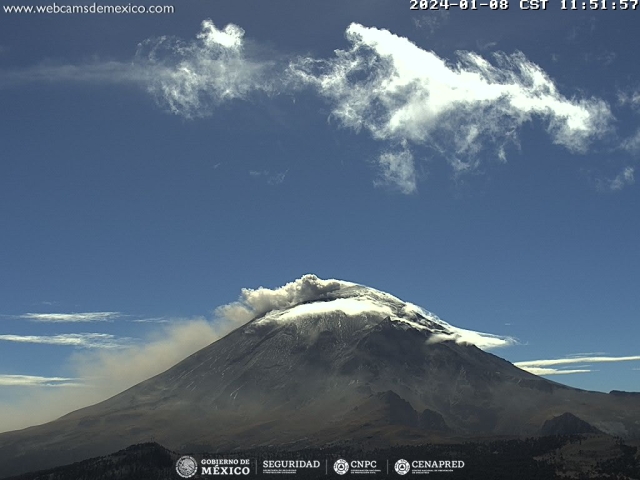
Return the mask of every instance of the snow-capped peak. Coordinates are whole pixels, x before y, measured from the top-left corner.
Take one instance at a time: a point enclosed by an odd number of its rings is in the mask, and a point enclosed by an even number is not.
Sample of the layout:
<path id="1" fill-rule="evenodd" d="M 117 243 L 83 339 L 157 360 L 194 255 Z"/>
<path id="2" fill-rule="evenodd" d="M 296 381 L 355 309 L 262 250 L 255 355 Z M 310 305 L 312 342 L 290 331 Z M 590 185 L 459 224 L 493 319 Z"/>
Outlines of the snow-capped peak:
<path id="1" fill-rule="evenodd" d="M 261 287 L 257 289 L 243 289 L 238 301 L 219 308 L 216 313 L 239 323 L 244 323 L 254 320 L 258 323 L 273 322 L 290 322 L 313 316 L 324 317 L 338 313 L 350 318 L 363 315 L 381 320 L 388 318 L 404 327 L 430 332 L 429 342 L 454 341 L 461 343 L 473 344 L 483 349 L 487 349 L 510 345 L 516 343 L 513 338 L 458 328 L 453 326 L 442 320 L 436 315 L 414 304 L 405 302 L 390 294 L 351 282 L 333 279 L 323 280 L 312 274 L 308 274 L 279 288 L 273 289 Z"/>

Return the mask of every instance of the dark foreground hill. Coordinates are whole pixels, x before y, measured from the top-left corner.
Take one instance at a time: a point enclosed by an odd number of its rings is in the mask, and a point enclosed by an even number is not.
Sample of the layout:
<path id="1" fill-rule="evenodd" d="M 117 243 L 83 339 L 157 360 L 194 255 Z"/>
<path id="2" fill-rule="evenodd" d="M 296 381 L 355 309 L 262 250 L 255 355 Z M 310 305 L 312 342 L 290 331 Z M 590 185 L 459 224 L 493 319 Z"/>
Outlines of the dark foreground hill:
<path id="1" fill-rule="evenodd" d="M 634 395 L 614 395 L 573 389 L 531 374 L 477 347 L 503 341 L 496 337 L 453 327 L 429 312 L 377 290 L 345 282 L 326 281 L 309 275 L 277 291 L 259 292 L 254 319 L 161 374 L 103 402 L 69 414 L 48 424 L 0 435 L 0 478 L 104 455 L 152 439 L 174 451 L 226 452 L 274 447 L 291 451 L 357 443 L 369 449 L 447 441 L 458 438 L 539 435 L 546 424 L 551 433 L 569 434 L 597 431 L 627 439 L 640 438 L 640 399 Z M 560 420 L 547 422 L 566 413 Z"/>
<path id="2" fill-rule="evenodd" d="M 548 480 L 570 478 L 631 480 L 640 478 L 640 460 L 637 447 L 627 445 L 620 439 L 604 435 L 572 435 L 517 439 L 489 440 L 459 444 L 411 446 L 401 446 L 365 451 L 352 447 L 336 447 L 320 449 L 306 449 L 295 452 L 274 448 L 264 448 L 251 451 L 222 454 L 192 453 L 199 463 L 204 459 L 249 459 L 251 468 L 243 478 L 293 478 L 291 474 L 282 475 L 264 474 L 262 467 L 265 461 L 287 459 L 295 461 L 317 460 L 321 468 L 311 470 L 299 469 L 294 478 L 344 478 L 333 471 L 333 464 L 338 458 L 375 460 L 380 472 L 374 478 L 404 478 L 395 472 L 394 464 L 401 459 L 406 459 L 412 466 L 416 460 L 453 460 L 464 463 L 464 467 L 449 471 L 432 471 L 429 478 L 513 480 Z M 132 446 L 114 454 L 86 460 L 69 465 L 10 478 L 10 480 L 159 480 L 179 479 L 175 466 L 179 455 L 155 443 L 148 443 Z M 192 478 L 210 478 L 209 474 L 203 474 L 201 469 Z"/>
<path id="3" fill-rule="evenodd" d="M 175 463 L 180 456 L 155 443 L 133 445 L 125 449 L 109 455 L 89 459 L 52 469 L 24 474 L 13 478 L 13 480 L 140 480 L 146 479 L 163 480 L 176 479 Z"/>

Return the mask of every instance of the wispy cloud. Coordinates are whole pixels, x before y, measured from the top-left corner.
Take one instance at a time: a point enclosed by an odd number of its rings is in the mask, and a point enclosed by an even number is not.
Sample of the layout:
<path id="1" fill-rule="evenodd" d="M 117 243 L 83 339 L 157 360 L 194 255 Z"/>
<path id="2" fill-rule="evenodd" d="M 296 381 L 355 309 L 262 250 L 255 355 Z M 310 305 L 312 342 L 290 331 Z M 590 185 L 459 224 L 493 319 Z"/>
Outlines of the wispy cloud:
<path id="1" fill-rule="evenodd" d="M 405 194 L 415 193 L 417 190 L 417 182 L 413 154 L 409 149 L 405 148 L 398 151 L 391 151 L 383 153 L 379 156 L 378 162 L 379 170 L 379 180 L 373 183 L 377 185 L 388 185 L 396 187 L 399 191 Z"/>
<path id="2" fill-rule="evenodd" d="M 615 52 L 610 51 L 602 49 L 601 51 L 595 52 L 591 51 L 584 54 L 583 57 L 586 63 L 596 63 L 604 66 L 608 66 L 612 64 L 616 60 L 617 56 Z"/>
<path id="3" fill-rule="evenodd" d="M 640 89 L 628 89 L 626 90 L 620 90 L 618 93 L 618 100 L 621 105 L 627 105 L 636 108 L 640 108 Z"/>
<path id="4" fill-rule="evenodd" d="M 39 387 L 52 387 L 75 386 L 79 386 L 78 379 L 62 377 L 47 377 L 27 375 L 20 375 L 0 374 L 0 386 Z"/>
<path id="5" fill-rule="evenodd" d="M 418 189 L 414 165 L 428 155 L 446 159 L 456 175 L 475 170 L 485 161 L 506 161 L 508 147 L 519 147 L 519 129 L 528 122 L 541 121 L 553 142 L 575 153 L 586 152 L 594 140 L 607 136 L 612 130 L 613 117 L 609 105 L 601 99 L 561 93 L 550 75 L 522 53 L 496 52 L 485 58 L 471 51 L 458 52 L 454 60 L 446 59 L 386 30 L 353 23 L 345 30 L 349 47 L 326 59 L 309 56 L 288 60 L 285 55 L 269 51 L 246 39 L 244 30 L 233 23 L 219 28 L 210 20 L 205 20 L 195 39 L 187 41 L 167 36 L 149 39 L 139 44 L 134 59 L 128 62 L 109 61 L 75 65 L 45 63 L 21 70 L 0 70 L 0 87 L 28 82 L 82 82 L 135 84 L 145 89 L 168 111 L 187 118 L 205 117 L 212 114 L 224 103 L 237 100 L 252 100 L 257 94 L 267 95 L 311 89 L 329 102 L 332 116 L 344 127 L 367 132 L 376 140 L 385 143 L 376 161 L 379 176 L 373 183 L 391 185 L 403 193 L 412 194 Z M 415 25 L 432 31 L 447 19 L 441 16 L 438 21 L 420 20 Z M 270 184 L 282 183 L 287 172 L 267 177 Z M 620 95 L 620 102 L 635 103 L 637 95 L 628 93 Z M 629 139 L 625 148 L 633 150 L 640 141 Z M 628 185 L 628 176 L 620 179 Z"/>
<path id="6" fill-rule="evenodd" d="M 598 357 L 602 356 L 606 356 L 606 352 L 578 352 L 580 353 L 575 353 L 566 355 L 567 358 L 586 357 L 591 357 L 598 356 Z"/>
<path id="7" fill-rule="evenodd" d="M 630 137 L 623 140 L 622 145 L 621 145 L 623 149 L 632 154 L 640 154 L 640 128 L 635 134 Z"/>
<path id="8" fill-rule="evenodd" d="M 22 69 L 0 70 L 0 87 L 10 87 L 27 83 L 37 83 L 42 84 L 66 82 L 81 83 L 137 84 L 146 85 L 153 79 L 154 72 L 145 66 L 115 61 L 99 61 L 76 65 L 62 64 L 50 61 Z"/>
<path id="9" fill-rule="evenodd" d="M 439 29 L 447 23 L 449 19 L 449 12 L 445 11 L 439 11 L 437 16 L 427 15 L 422 16 L 414 18 L 413 22 L 416 28 L 426 30 L 428 35 L 432 35 Z"/>
<path id="10" fill-rule="evenodd" d="M 273 92 L 277 75 L 269 71 L 274 65 L 274 61 L 263 61 L 248 55 L 244 35 L 244 30 L 237 25 L 229 24 L 221 30 L 210 20 L 204 20 L 201 29 L 195 41 L 186 42 L 170 37 L 162 37 L 148 40 L 140 44 L 136 57 L 136 62 L 147 70 L 155 73 L 148 86 L 148 90 L 173 113 L 189 118 L 207 116 L 213 113 L 216 107 L 226 101 L 237 99 L 245 99 L 254 92 Z"/>
<path id="11" fill-rule="evenodd" d="M 625 187 L 635 183 L 635 167 L 627 166 L 614 177 L 606 179 L 601 179 L 597 180 L 597 186 L 600 191 L 617 191 L 621 190 Z M 638 140 L 640 141 L 640 134 Z"/>
<path id="12" fill-rule="evenodd" d="M 273 173 L 267 170 L 263 171 L 253 170 L 249 171 L 249 175 L 255 178 L 262 178 L 266 179 L 267 183 L 274 186 L 282 184 L 285 180 L 287 174 L 289 170 Z"/>
<path id="13" fill-rule="evenodd" d="M 121 316 L 120 312 L 86 312 L 82 313 L 27 313 L 19 316 L 19 318 L 40 322 L 54 322 L 58 323 L 67 322 L 85 322 L 112 321 Z"/>
<path id="14" fill-rule="evenodd" d="M 565 368 L 562 366 L 589 363 L 606 363 L 630 361 L 640 361 L 640 356 L 622 356 L 618 357 L 608 356 L 569 356 L 566 358 L 526 361 L 513 363 L 518 367 L 531 373 L 538 375 L 548 375 L 578 373 L 588 373 L 594 371 L 590 369 L 571 369 Z M 561 368 L 550 368 L 558 366 Z M 585 368 L 591 365 L 584 365 Z"/>
<path id="15" fill-rule="evenodd" d="M 618 91 L 618 103 L 623 106 L 630 106 L 636 113 L 640 113 L 640 88 L 636 87 L 637 88 L 622 90 Z M 631 154 L 636 155 L 640 154 L 640 128 L 634 134 L 622 140 L 621 144 L 621 148 Z"/>
<path id="16" fill-rule="evenodd" d="M 12 319 L 20 319 L 43 323 L 78 323 L 101 322 L 111 322 L 118 320 L 136 323 L 169 323 L 173 319 L 166 317 L 148 317 L 135 314 L 130 314 L 114 311 L 106 311 L 104 312 L 57 313 L 27 313 L 19 315 L 0 314 L 0 317 Z"/>
<path id="17" fill-rule="evenodd" d="M 69 333 L 49 336 L 43 335 L 18 335 L 6 334 L 0 335 L 0 341 L 23 343 L 69 346 L 92 349 L 113 349 L 122 348 L 131 343 L 132 339 L 127 337 L 116 337 L 115 335 L 103 333 Z"/>
<path id="18" fill-rule="evenodd" d="M 382 29 L 370 28 L 354 23 L 345 31 L 352 48 L 336 51 L 336 57 L 328 60 L 301 58 L 290 65 L 290 74 L 299 84 L 310 86 L 331 103 L 333 115 L 344 127 L 368 131 L 376 140 L 426 146 L 445 157 L 456 172 L 473 169 L 480 163 L 480 152 L 489 151 L 496 158 L 504 157 L 504 146 L 518 143 L 517 130 L 525 123 L 537 118 L 544 121 L 552 141 L 574 152 L 584 152 L 595 138 L 601 137 L 609 130 L 612 117 L 609 107 L 604 101 L 594 98 L 569 98 L 561 94 L 548 74 L 518 51 L 514 54 L 494 53 L 490 61 L 472 52 L 459 52 L 457 62 L 449 62 L 430 51 L 422 49 L 407 39 Z M 380 156 L 381 164 L 389 158 Z"/>
<path id="19" fill-rule="evenodd" d="M 132 322 L 137 323 L 169 323 L 172 321 L 168 318 L 164 317 L 151 317 L 147 318 L 137 318 L 133 320 L 132 321 Z"/>
<path id="20" fill-rule="evenodd" d="M 134 60 L 130 62 L 106 61 L 74 65 L 47 62 L 24 69 L 0 70 L 0 87 L 16 86 L 29 82 L 43 83 L 72 82 L 122 84 L 135 84 L 144 88 L 155 97 L 157 101 L 171 112 L 189 118 L 209 116 L 221 103 L 236 99 L 245 99 L 254 91 L 269 92 L 273 90 L 277 74 L 267 72 L 275 62 L 259 60 L 247 54 L 243 28 L 231 23 L 220 30 L 211 20 L 204 20 L 195 40 L 187 42 L 168 36 L 149 39 L 139 44 Z"/>
<path id="21" fill-rule="evenodd" d="M 532 374 L 543 376 L 544 375 L 556 375 L 571 374 L 586 373 L 590 373 L 593 371 L 589 369 L 558 369 L 552 368 L 534 367 L 522 368 Z"/>

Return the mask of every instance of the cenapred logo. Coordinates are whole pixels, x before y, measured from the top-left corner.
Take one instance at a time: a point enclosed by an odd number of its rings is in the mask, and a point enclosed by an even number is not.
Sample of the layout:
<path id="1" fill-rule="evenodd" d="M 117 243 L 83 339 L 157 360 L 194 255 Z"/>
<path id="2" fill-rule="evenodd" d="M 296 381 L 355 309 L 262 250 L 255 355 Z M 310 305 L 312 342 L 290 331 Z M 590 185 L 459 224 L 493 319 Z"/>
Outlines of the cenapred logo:
<path id="1" fill-rule="evenodd" d="M 178 459 L 176 466 L 176 471 L 180 477 L 185 478 L 190 478 L 194 476 L 197 472 L 198 468 L 198 463 L 193 457 L 189 456 L 183 456 Z"/>
<path id="2" fill-rule="evenodd" d="M 338 459 L 334 464 L 334 467 L 333 465 L 334 470 L 337 474 L 342 475 L 346 474 L 349 470 L 349 464 L 346 460 L 342 459 Z"/>
<path id="3" fill-rule="evenodd" d="M 408 461 L 404 459 L 399 459 L 395 464 L 394 468 L 397 473 L 401 475 L 406 475 L 410 470 L 410 465 Z"/>

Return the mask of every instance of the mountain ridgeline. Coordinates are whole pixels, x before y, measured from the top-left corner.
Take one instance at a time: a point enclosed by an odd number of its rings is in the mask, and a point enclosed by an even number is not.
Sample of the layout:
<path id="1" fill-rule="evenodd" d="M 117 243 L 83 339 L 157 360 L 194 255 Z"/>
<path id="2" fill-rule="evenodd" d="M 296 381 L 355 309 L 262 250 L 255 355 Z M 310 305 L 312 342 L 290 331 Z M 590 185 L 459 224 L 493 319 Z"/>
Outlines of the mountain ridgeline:
<path id="1" fill-rule="evenodd" d="M 164 372 L 98 404 L 71 413 L 50 423 L 0 435 L 0 477 L 61 465 L 110 453 L 133 444 L 153 440 L 175 451 L 223 452 L 271 447 L 294 450 L 345 445 L 356 442 L 366 448 L 382 448 L 483 437 L 600 432 L 625 438 L 640 438 L 640 399 L 634 395 L 613 395 L 576 389 L 535 376 L 476 346 L 507 340 L 453 327 L 427 311 L 382 292 L 355 284 L 306 276 L 278 290 L 263 290 L 261 300 L 271 291 L 276 300 L 254 307 L 249 296 L 244 305 L 256 314 L 252 320 Z"/>

